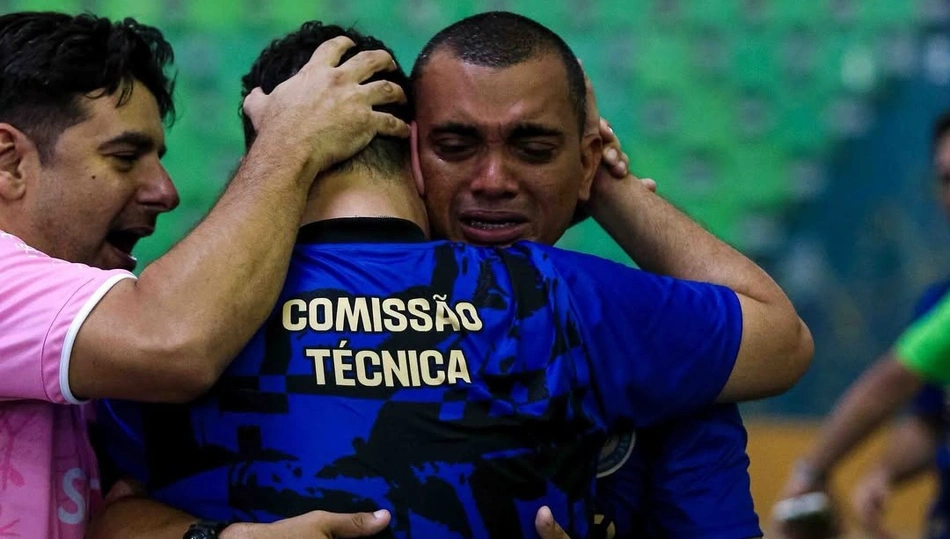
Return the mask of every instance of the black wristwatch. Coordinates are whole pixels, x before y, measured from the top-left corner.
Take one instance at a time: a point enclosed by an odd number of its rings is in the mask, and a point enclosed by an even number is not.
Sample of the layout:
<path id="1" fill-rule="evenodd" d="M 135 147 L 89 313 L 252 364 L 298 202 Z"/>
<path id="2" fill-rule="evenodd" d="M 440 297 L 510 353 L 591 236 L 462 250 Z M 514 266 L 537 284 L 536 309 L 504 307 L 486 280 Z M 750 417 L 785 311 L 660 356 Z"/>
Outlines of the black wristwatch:
<path id="1" fill-rule="evenodd" d="M 218 521 L 200 520 L 191 525 L 184 535 L 182 539 L 218 539 L 219 535 L 231 522 Z"/>

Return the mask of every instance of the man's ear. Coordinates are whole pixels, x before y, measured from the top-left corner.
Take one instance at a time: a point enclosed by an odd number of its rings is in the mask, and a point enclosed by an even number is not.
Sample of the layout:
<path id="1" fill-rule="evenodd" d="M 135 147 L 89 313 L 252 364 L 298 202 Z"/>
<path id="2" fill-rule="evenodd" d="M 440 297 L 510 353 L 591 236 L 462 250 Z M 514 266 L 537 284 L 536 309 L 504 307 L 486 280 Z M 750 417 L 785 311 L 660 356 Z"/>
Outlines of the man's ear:
<path id="1" fill-rule="evenodd" d="M 578 200 L 585 203 L 590 197 L 592 183 L 600 165 L 603 152 L 603 142 L 599 133 L 589 133 L 584 135 L 581 141 L 581 161 L 582 181 L 579 186 L 578 196 Z"/>
<path id="2" fill-rule="evenodd" d="M 418 191 L 420 196 L 424 197 L 425 193 L 425 186 L 421 170 L 419 155 L 418 130 L 417 122 L 410 122 L 410 143 L 411 165 L 412 173 Z"/>
<path id="3" fill-rule="evenodd" d="M 21 131 L 9 124 L 0 123 L 0 199 L 11 201 L 22 198 L 26 192 L 27 180 L 31 174 L 35 174 L 38 163 L 38 156 L 35 144 Z"/>

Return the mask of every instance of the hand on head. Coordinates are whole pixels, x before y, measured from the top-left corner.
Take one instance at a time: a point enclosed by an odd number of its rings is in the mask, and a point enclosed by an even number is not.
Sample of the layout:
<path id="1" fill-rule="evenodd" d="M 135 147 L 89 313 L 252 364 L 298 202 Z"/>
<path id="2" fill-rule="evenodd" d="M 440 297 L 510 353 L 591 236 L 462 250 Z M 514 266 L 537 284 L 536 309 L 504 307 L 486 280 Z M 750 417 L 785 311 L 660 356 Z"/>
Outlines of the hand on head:
<path id="1" fill-rule="evenodd" d="M 362 51 L 340 65 L 340 59 L 354 44 L 351 39 L 341 36 L 327 41 L 318 47 L 311 58 L 297 74 L 278 85 L 268 95 L 258 88 L 247 95 L 243 104 L 245 114 L 250 118 L 259 137 L 272 133 L 286 153 L 301 152 L 311 160 L 310 177 L 333 164 L 346 159 L 363 149 L 376 135 L 409 137 L 409 125 L 392 115 L 373 110 L 374 106 L 407 101 L 404 90 L 392 82 L 383 80 L 362 84 L 377 72 L 396 69 L 395 61 L 387 52 L 380 50 Z"/>

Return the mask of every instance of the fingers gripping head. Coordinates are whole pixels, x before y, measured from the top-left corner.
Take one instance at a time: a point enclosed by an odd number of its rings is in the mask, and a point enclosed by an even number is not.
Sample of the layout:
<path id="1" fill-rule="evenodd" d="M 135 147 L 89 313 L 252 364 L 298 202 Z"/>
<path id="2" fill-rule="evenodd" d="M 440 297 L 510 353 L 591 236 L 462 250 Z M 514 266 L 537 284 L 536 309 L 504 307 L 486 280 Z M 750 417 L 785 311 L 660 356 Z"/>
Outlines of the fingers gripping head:
<path id="1" fill-rule="evenodd" d="M 383 50 L 395 59 L 393 52 L 381 41 L 352 29 L 346 29 L 336 25 L 327 25 L 319 21 L 308 21 L 297 30 L 270 43 L 260 54 L 249 71 L 242 79 L 242 100 L 256 88 L 260 88 L 265 94 L 270 93 L 274 88 L 297 73 L 313 56 L 316 49 L 325 42 L 343 36 L 352 41 L 354 45 L 345 50 L 339 60 L 339 65 L 346 62 L 361 52 Z M 346 166 L 352 162 L 359 162 L 377 169 L 391 171 L 405 167 L 408 161 L 408 141 L 400 138 L 377 136 L 369 146 L 354 158 L 341 165 Z M 402 68 L 396 63 L 393 69 L 379 71 L 362 83 L 368 85 L 382 81 L 388 81 L 408 91 L 408 77 Z M 378 111 L 390 114 L 408 123 L 412 118 L 411 100 L 373 107 Z M 244 129 L 246 148 L 250 147 L 255 137 L 255 129 L 249 117 L 242 108 L 241 115 Z M 380 85 L 380 91 L 385 91 L 388 85 Z"/>

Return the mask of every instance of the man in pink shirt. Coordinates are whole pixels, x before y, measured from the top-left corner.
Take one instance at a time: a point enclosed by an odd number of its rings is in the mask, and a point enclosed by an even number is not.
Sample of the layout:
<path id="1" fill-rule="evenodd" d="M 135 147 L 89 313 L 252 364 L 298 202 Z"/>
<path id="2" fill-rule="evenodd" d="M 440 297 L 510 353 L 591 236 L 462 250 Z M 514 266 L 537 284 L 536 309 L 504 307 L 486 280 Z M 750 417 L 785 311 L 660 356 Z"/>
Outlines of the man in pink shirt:
<path id="1" fill-rule="evenodd" d="M 0 19 L 0 536 L 38 538 L 80 538 L 100 496 L 97 468 L 87 438 L 84 399 L 107 397 L 169 402 L 190 400 L 208 388 L 269 314 L 280 289 L 310 186 L 318 172 L 360 150 L 377 134 L 408 136 L 408 126 L 372 106 L 406 99 L 401 89 L 385 81 L 361 84 L 378 71 L 395 67 L 392 58 L 383 51 L 363 52 L 338 67 L 341 56 L 353 43 L 343 38 L 326 43 L 297 75 L 266 96 L 257 90 L 244 103 L 261 134 L 214 209 L 191 234 L 135 278 L 132 250 L 138 239 L 152 233 L 158 215 L 178 205 L 178 195 L 160 160 L 165 150 L 163 121 L 173 114 L 172 83 L 166 72 L 173 52 L 159 31 L 129 19 L 116 23 L 101 18 L 50 13 L 13 13 Z M 389 517 L 317 515 L 274 525 L 295 536 L 376 531 Z"/>

